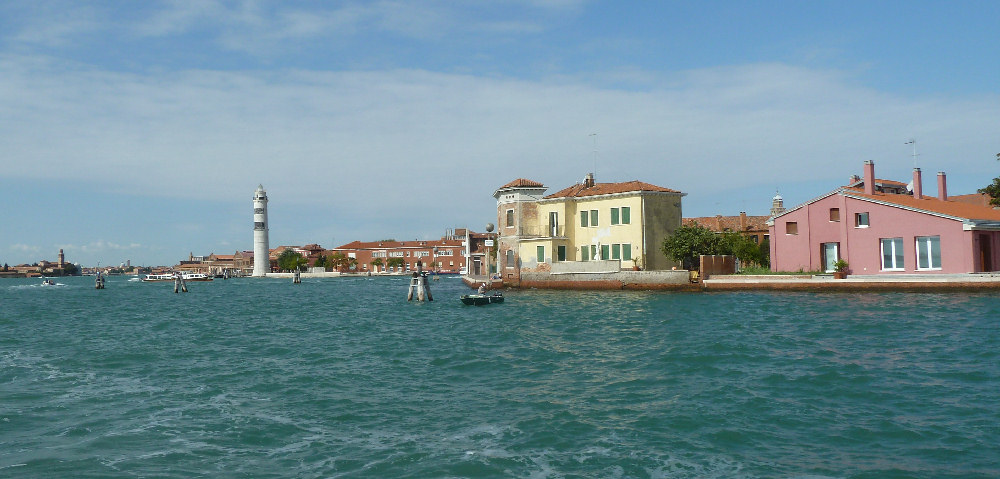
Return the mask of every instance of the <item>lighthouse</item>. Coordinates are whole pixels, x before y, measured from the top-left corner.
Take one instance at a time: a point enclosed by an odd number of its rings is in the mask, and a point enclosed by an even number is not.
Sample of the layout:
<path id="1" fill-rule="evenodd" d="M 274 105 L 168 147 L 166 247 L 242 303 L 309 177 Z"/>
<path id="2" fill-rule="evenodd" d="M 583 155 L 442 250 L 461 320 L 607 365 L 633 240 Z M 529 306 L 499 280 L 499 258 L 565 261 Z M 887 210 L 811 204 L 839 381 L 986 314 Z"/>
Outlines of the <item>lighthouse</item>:
<path id="1" fill-rule="evenodd" d="M 253 200 L 254 214 L 254 263 L 252 276 L 256 277 L 264 277 L 269 270 L 269 250 L 267 216 L 267 197 L 262 185 L 259 185 L 254 194 Z"/>

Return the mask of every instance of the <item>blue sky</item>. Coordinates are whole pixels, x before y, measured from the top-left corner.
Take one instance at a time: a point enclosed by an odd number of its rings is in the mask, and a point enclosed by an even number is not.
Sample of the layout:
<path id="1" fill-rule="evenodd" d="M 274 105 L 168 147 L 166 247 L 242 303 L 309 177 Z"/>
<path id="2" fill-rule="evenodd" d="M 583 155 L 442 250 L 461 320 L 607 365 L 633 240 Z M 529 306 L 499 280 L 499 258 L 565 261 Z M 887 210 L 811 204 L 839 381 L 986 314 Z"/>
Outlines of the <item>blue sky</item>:
<path id="1" fill-rule="evenodd" d="M 312 2 L 308 1 L 42 1 L 0 3 L 0 164 L 0 264 L 54 259 L 62 247 L 70 261 L 85 264 L 174 264 L 189 254 L 229 253 L 252 248 L 252 193 L 259 183 L 268 190 L 271 245 L 317 243 L 329 247 L 360 239 L 434 239 L 455 226 L 480 230 L 495 219 L 494 189 L 519 176 L 543 182 L 555 191 L 579 181 L 593 169 L 599 181 L 641 180 L 684 191 L 684 216 L 766 214 L 776 189 L 791 207 L 841 184 L 867 160 L 876 161 L 876 176 L 908 180 L 914 163 L 907 140 L 914 137 L 925 179 L 946 170 L 951 194 L 971 193 L 1000 173 L 1000 122 L 998 2 L 601 2 L 574 0 Z"/>

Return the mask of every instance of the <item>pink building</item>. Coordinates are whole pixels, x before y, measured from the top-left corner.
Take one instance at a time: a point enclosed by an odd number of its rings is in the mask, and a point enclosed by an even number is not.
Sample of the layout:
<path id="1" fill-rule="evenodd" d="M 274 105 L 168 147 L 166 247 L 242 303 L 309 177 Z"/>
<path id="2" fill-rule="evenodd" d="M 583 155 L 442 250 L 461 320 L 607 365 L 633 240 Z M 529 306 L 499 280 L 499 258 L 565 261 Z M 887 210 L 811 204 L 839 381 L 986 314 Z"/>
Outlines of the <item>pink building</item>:
<path id="1" fill-rule="evenodd" d="M 875 179 L 873 162 L 866 161 L 862 180 L 840 188 L 776 216 L 769 222 L 772 271 L 832 271 L 834 262 L 841 258 L 848 262 L 850 274 L 951 273 L 987 272 L 1000 270 L 1000 210 L 978 204 L 948 199 L 945 173 L 937 173 L 938 193 L 935 198 L 923 195 L 920 169 L 915 169 L 911 192 L 878 187 L 896 182 Z"/>

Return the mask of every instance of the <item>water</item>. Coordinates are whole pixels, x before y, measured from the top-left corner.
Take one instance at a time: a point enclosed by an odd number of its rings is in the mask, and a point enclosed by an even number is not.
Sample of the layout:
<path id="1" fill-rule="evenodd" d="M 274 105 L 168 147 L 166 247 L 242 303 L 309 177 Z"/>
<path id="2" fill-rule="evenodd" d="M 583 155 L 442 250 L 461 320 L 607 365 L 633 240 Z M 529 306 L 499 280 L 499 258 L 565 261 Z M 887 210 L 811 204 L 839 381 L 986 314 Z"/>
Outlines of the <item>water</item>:
<path id="1" fill-rule="evenodd" d="M 323 477 L 732 478 L 950 478 L 1000 477 L 1000 294 L 889 294 L 569 292 L 533 291 L 509 292 L 505 304 L 477 308 L 461 305 L 457 296 L 468 291 L 456 278 L 433 282 L 434 303 L 406 303 L 407 278 L 360 278 L 284 280 L 239 279 L 189 284 L 190 293 L 173 294 L 171 283 L 134 283 L 114 276 L 103 291 L 93 290 L 93 278 L 62 278 L 56 287 L 38 287 L 39 280 L 0 280 L 0 477 L 315 478 Z"/>

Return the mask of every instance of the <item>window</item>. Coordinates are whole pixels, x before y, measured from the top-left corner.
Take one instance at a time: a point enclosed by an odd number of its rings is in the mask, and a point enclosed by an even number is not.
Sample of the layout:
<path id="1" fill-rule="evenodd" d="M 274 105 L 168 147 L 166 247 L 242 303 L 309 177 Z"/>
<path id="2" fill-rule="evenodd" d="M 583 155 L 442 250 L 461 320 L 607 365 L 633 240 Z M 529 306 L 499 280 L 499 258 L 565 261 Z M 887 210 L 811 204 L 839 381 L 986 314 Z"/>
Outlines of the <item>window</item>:
<path id="1" fill-rule="evenodd" d="M 865 228 L 869 227 L 869 212 L 864 212 L 862 213 L 855 213 L 855 228 Z"/>
<path id="2" fill-rule="evenodd" d="M 904 269 L 903 242 L 903 238 L 884 238 L 880 240 L 882 257 L 882 270 L 889 271 L 900 271 Z"/>
<path id="3" fill-rule="evenodd" d="M 630 224 L 630 207 L 623 207 L 617 208 L 611 208 L 611 225 L 619 225 Z"/>
<path id="4" fill-rule="evenodd" d="M 507 250 L 506 253 L 506 267 L 511 268 L 515 267 L 514 266 L 514 251 L 512 250 Z"/>
<path id="5" fill-rule="evenodd" d="M 622 253 L 622 260 L 628 261 L 632 260 L 631 249 L 631 244 L 623 244 L 621 245 Z"/>
<path id="6" fill-rule="evenodd" d="M 926 270 L 941 269 L 941 261 L 940 238 L 939 236 L 916 237 L 917 267 L 918 270 Z"/>
<path id="7" fill-rule="evenodd" d="M 620 208 L 611 208 L 611 220 L 610 224 L 613 225 L 618 225 L 620 220 L 619 216 L 620 214 Z"/>
<path id="8" fill-rule="evenodd" d="M 560 245 L 558 246 L 557 247 L 557 260 L 560 261 L 566 261 L 566 246 L 564 245 Z"/>
<path id="9" fill-rule="evenodd" d="M 598 259 L 606 260 L 604 259 L 609 259 L 610 255 L 610 245 L 604 244 L 606 245 L 601 245 L 600 251 L 602 256 Z"/>
<path id="10" fill-rule="evenodd" d="M 838 208 L 830 208 L 829 211 L 829 221 L 832 222 L 839 222 L 840 220 L 840 209 Z"/>
<path id="11" fill-rule="evenodd" d="M 797 226 L 797 222 L 786 222 L 786 234 L 789 235 L 797 235 L 798 233 Z"/>
<path id="12" fill-rule="evenodd" d="M 590 258 L 589 246 L 585 245 L 580 247 L 581 255 L 581 261 L 588 261 Z"/>
<path id="13" fill-rule="evenodd" d="M 612 244 L 611 247 L 611 259 L 616 260 L 620 260 L 621 258 L 621 244 Z"/>
<path id="14" fill-rule="evenodd" d="M 545 247 L 540 245 L 536 247 L 536 259 L 538 263 L 543 263 L 545 258 L 544 253 L 544 252 Z"/>
<path id="15" fill-rule="evenodd" d="M 593 228 L 594 227 L 598 226 L 598 210 L 590 210 L 590 224 Z"/>
<path id="16" fill-rule="evenodd" d="M 509 227 L 513 227 L 514 225 L 514 211 L 513 209 L 510 209 L 506 210 L 506 226 Z"/>
<path id="17" fill-rule="evenodd" d="M 580 215 L 581 221 L 580 226 L 583 227 L 588 227 L 589 225 L 589 211 L 585 210 L 581 212 L 581 217 Z"/>

